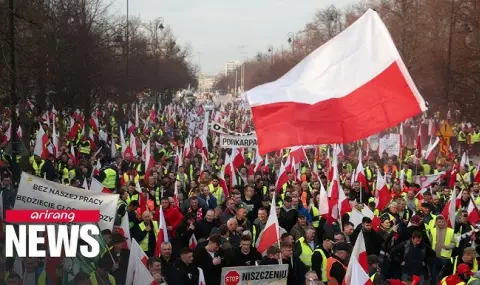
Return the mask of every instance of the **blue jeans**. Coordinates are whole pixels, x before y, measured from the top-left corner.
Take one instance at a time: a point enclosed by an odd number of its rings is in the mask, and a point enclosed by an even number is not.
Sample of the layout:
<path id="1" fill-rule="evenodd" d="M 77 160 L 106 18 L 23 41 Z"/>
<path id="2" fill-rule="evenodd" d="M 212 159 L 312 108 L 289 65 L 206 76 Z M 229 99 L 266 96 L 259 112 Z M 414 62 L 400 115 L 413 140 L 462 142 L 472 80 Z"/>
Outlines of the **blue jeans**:
<path id="1" fill-rule="evenodd" d="M 430 274 L 431 284 L 433 285 L 437 285 L 441 279 L 440 273 L 444 266 L 448 263 L 448 259 L 440 258 L 436 257 L 438 258 L 436 258 L 430 262 Z"/>

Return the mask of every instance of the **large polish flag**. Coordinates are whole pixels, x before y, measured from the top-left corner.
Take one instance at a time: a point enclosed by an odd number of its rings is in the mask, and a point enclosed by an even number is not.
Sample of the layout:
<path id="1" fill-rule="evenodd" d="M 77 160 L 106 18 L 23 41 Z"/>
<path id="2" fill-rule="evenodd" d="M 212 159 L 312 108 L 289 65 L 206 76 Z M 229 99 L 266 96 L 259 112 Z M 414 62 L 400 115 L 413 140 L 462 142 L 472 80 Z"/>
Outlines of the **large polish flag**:
<path id="1" fill-rule="evenodd" d="M 278 219 L 276 214 L 275 193 L 272 198 L 271 207 L 268 219 L 264 229 L 260 234 L 257 243 L 256 248 L 261 254 L 265 254 L 268 248 L 273 245 L 276 244 L 280 237 L 279 230 L 279 224 Z"/>
<path id="2" fill-rule="evenodd" d="M 288 147 L 299 145 L 347 143 L 368 137 L 390 127 L 395 126 L 407 119 L 427 110 L 426 104 L 416 87 L 385 25 L 376 12 L 370 9 L 354 23 L 337 36 L 314 51 L 281 78 L 273 82 L 261 85 L 246 92 L 256 129 L 259 150 L 262 155 L 269 152 Z"/>

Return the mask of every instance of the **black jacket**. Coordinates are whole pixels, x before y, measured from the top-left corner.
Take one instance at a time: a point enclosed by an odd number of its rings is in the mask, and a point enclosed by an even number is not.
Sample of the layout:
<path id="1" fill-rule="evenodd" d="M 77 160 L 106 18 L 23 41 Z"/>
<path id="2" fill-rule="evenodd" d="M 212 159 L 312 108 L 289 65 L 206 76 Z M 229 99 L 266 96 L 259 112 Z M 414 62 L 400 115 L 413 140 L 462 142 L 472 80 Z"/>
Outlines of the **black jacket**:
<path id="1" fill-rule="evenodd" d="M 217 265 L 213 265 L 213 259 L 211 255 L 207 251 L 206 247 L 201 247 L 196 250 L 194 254 L 194 259 L 196 266 L 200 267 L 203 271 L 205 279 L 206 284 L 211 285 L 221 285 L 221 275 L 223 260 L 221 264 Z M 220 256 L 216 252 L 215 257 Z"/>
<path id="2" fill-rule="evenodd" d="M 393 247 L 390 252 L 390 258 L 396 261 L 402 265 L 402 272 L 408 275 L 415 275 L 419 276 L 425 273 L 424 269 L 427 259 L 431 257 L 435 257 L 435 252 L 427 245 L 423 243 L 419 246 L 414 246 L 410 240 L 401 243 Z"/>
<path id="3" fill-rule="evenodd" d="M 148 244 L 148 251 L 146 252 L 147 256 L 153 256 L 155 252 L 156 246 L 156 238 L 154 233 L 153 232 L 154 227 L 152 222 L 150 222 L 150 226 L 151 230 L 150 232 L 144 231 L 141 230 L 139 224 L 135 224 L 130 231 L 131 233 L 132 238 L 133 238 L 140 244 L 147 235 L 148 234 L 149 241 Z"/>
<path id="4" fill-rule="evenodd" d="M 56 173 L 55 168 L 52 161 L 48 159 L 44 161 L 46 162 L 45 163 L 42 168 L 42 176 L 45 174 L 46 179 L 50 181 L 54 181 L 57 177 Z"/>
<path id="5" fill-rule="evenodd" d="M 283 206 L 280 210 L 279 218 L 278 218 L 280 226 L 286 230 L 288 232 L 290 232 L 293 226 L 297 223 L 298 211 L 296 208 L 287 209 Z"/>
<path id="6" fill-rule="evenodd" d="M 308 271 L 308 270 L 304 264 L 299 259 L 292 256 L 291 259 L 283 259 L 282 262 L 284 264 L 289 264 L 287 280 L 287 285 L 291 285 L 304 284 L 305 280 L 305 275 Z"/>
<path id="7" fill-rule="evenodd" d="M 188 265 L 183 262 L 183 261 L 180 260 L 176 263 L 175 268 L 175 277 L 174 282 L 175 284 L 190 285 L 198 285 L 199 273 L 198 268 L 192 264 Z"/>
<path id="8" fill-rule="evenodd" d="M 275 265 L 279 264 L 278 260 L 274 259 L 268 258 L 268 256 L 264 256 L 260 262 L 259 261 L 259 265 Z"/>
<path id="9" fill-rule="evenodd" d="M 363 231 L 363 233 L 367 255 L 375 254 L 373 255 L 379 255 L 381 247 L 384 241 L 381 235 L 373 230 L 369 231 L 370 232 Z M 359 234 L 362 229 L 362 225 L 360 224 L 355 230 L 351 238 L 351 243 L 354 244 Z"/>
<path id="10" fill-rule="evenodd" d="M 255 261 L 259 261 L 262 259 L 262 255 L 253 247 L 250 248 L 250 252 L 246 255 L 241 252 L 241 248 L 239 247 L 235 249 L 234 256 L 231 266 L 253 266 L 255 265 Z"/>
<path id="11" fill-rule="evenodd" d="M 185 219 L 181 221 L 176 230 L 176 244 L 179 248 L 188 247 L 189 245 L 189 241 L 193 234 L 194 234 L 194 230 L 189 229 L 190 225 Z"/>
<path id="12" fill-rule="evenodd" d="M 161 269 L 162 275 L 167 283 L 168 284 L 173 284 L 174 281 L 175 283 L 176 277 L 176 272 L 175 268 L 177 263 L 177 261 L 172 255 L 168 261 L 162 256 L 160 256 L 161 264 Z"/>

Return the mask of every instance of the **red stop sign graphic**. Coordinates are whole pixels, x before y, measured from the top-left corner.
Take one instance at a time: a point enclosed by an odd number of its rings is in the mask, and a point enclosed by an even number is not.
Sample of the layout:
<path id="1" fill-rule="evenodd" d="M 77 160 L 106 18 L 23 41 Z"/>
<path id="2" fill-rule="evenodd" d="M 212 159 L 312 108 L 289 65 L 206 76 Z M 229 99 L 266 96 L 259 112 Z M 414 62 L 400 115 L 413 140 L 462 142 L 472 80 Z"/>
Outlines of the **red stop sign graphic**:
<path id="1" fill-rule="evenodd" d="M 238 272 L 236 271 L 228 271 L 224 278 L 224 284 L 227 285 L 235 285 L 239 284 L 240 280 L 240 276 Z"/>

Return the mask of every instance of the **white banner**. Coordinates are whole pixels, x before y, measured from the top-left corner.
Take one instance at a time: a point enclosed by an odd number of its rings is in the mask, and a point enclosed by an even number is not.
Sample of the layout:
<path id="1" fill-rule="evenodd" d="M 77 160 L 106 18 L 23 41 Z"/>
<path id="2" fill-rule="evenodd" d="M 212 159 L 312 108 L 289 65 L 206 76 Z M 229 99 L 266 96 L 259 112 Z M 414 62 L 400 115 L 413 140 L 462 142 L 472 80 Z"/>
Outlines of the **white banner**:
<path id="1" fill-rule="evenodd" d="M 118 194 L 99 193 L 79 188 L 64 185 L 37 177 L 23 172 L 21 178 L 14 208 L 16 210 L 100 210 L 100 217 L 99 226 L 101 230 L 107 229 L 112 230 L 117 209 L 117 203 L 119 198 Z"/>
<path id="2" fill-rule="evenodd" d="M 439 183 L 444 175 L 445 175 L 445 172 L 441 172 L 441 173 L 431 175 L 423 176 L 418 176 L 420 175 L 414 176 L 414 182 L 419 185 L 420 185 L 421 190 L 426 188 L 430 186 L 433 183 Z"/>
<path id="3" fill-rule="evenodd" d="M 390 156 L 394 155 L 399 156 L 400 152 L 400 135 L 398 134 L 390 134 L 383 137 L 379 140 L 379 154 L 381 155 L 385 152 Z"/>
<path id="4" fill-rule="evenodd" d="M 246 136 L 240 136 L 230 135 L 220 134 L 220 147 L 225 148 L 257 148 L 257 140 L 256 136 L 252 135 Z"/>
<path id="5" fill-rule="evenodd" d="M 283 264 L 281 265 L 272 265 L 252 266 L 230 267 L 226 267 L 222 268 L 222 273 L 221 284 L 249 285 L 287 285 L 288 264 Z"/>
<path id="6" fill-rule="evenodd" d="M 233 131 L 230 130 L 221 124 L 217 122 L 212 121 L 209 125 L 210 130 L 217 133 L 222 134 L 234 136 L 255 136 L 257 135 L 253 132 L 247 133 L 241 133 Z"/>

